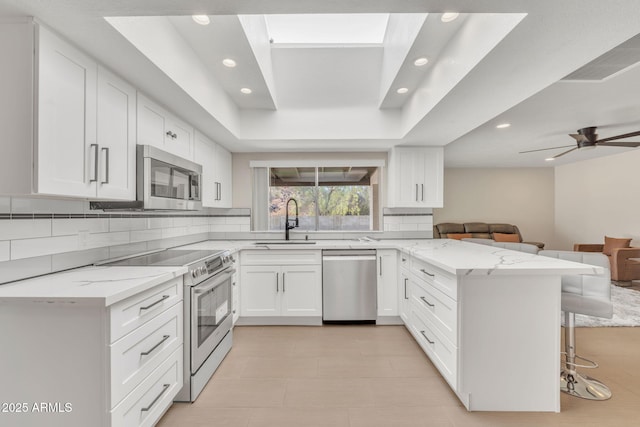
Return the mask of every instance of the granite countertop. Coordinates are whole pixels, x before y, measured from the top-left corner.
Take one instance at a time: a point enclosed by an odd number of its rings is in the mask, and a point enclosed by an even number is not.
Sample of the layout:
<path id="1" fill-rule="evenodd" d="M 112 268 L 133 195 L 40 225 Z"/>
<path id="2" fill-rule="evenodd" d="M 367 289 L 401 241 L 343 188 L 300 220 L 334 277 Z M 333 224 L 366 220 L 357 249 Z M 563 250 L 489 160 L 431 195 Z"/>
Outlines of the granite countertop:
<path id="1" fill-rule="evenodd" d="M 187 267 L 132 267 L 90 266 L 51 274 L 6 284 L 0 286 L 0 303 L 23 301 L 49 303 L 63 303 L 108 306 L 186 273 Z"/>

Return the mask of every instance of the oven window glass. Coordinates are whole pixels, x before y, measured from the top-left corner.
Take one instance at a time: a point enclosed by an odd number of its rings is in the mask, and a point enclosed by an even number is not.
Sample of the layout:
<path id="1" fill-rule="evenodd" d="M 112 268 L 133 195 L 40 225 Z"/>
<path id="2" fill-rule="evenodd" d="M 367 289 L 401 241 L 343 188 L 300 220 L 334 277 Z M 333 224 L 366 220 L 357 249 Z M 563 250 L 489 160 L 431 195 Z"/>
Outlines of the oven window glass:
<path id="1" fill-rule="evenodd" d="M 222 284 L 208 291 L 197 296 L 197 338 L 199 347 L 214 333 L 223 320 L 229 316 L 231 308 L 231 300 L 230 291 L 231 277 Z"/>

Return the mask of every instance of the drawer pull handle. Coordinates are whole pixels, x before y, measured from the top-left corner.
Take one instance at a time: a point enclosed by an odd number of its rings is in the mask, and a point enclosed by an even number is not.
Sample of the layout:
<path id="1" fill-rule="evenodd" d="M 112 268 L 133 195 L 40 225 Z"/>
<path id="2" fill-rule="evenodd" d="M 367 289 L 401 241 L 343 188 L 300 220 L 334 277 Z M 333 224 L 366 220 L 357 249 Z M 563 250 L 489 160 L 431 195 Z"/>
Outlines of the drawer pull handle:
<path id="1" fill-rule="evenodd" d="M 168 389 L 171 385 L 169 384 L 164 384 L 163 387 L 163 389 L 157 396 L 149 405 L 149 406 L 142 408 L 141 409 L 142 412 L 145 412 L 150 410 L 160 398 Z"/>
<path id="2" fill-rule="evenodd" d="M 425 333 L 425 331 L 420 331 L 420 332 L 423 336 L 428 342 L 430 344 L 435 344 L 435 342 L 429 339 Z"/>
<path id="3" fill-rule="evenodd" d="M 424 269 L 420 269 L 421 272 L 431 277 L 433 277 L 436 275 L 434 274 L 430 273 Z"/>
<path id="4" fill-rule="evenodd" d="M 141 356 L 145 356 L 150 354 L 151 353 L 158 347 L 162 344 L 168 339 L 170 338 L 170 335 L 164 335 L 160 342 L 159 342 L 150 349 L 148 351 L 142 352 L 140 354 Z"/>
<path id="5" fill-rule="evenodd" d="M 435 304 L 430 303 L 425 297 L 421 296 L 420 298 L 424 303 L 430 307 L 435 307 Z"/>
<path id="6" fill-rule="evenodd" d="M 405 300 L 409 299 L 407 295 L 407 286 L 408 278 L 404 278 L 404 296 Z"/>
<path id="7" fill-rule="evenodd" d="M 159 304 L 170 297 L 169 295 L 163 295 L 161 299 L 149 305 L 144 307 L 140 307 L 140 310 L 147 310 L 158 304 Z"/>

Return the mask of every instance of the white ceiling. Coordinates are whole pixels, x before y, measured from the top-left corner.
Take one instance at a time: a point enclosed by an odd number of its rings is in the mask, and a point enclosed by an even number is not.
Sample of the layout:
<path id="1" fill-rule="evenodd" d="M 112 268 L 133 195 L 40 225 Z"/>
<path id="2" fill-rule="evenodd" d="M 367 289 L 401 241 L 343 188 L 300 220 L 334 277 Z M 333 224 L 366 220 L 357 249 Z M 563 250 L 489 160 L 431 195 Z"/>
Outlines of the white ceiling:
<path id="1" fill-rule="evenodd" d="M 232 151 L 380 151 L 399 144 L 445 145 L 445 164 L 450 167 L 494 167 L 552 166 L 543 159 L 562 150 L 523 154 L 518 151 L 573 144 L 568 134 L 587 126 L 598 126 L 601 138 L 640 129 L 640 102 L 636 100 L 640 84 L 640 67 L 633 66 L 601 81 L 560 81 L 566 76 L 640 32 L 640 1 L 619 0 L 614 8 L 599 0 L 563 1 L 489 0 L 481 2 L 470 0 L 365 0 L 345 2 L 318 2 L 314 0 L 275 0 L 257 3 L 250 0 L 223 0 L 206 4 L 198 0 L 132 0 L 127 2 L 99 0 L 0 0 L 0 15 L 25 14 L 35 16 Z M 270 44 L 260 20 L 235 15 L 310 13 L 356 13 L 386 13 L 412 25 L 396 25 L 382 45 L 279 47 Z M 596 156 L 616 154 L 628 149 L 599 147 L 589 151 L 576 151 L 554 161 L 556 165 Z M 128 41 L 102 17 L 152 17 L 121 24 L 131 33 L 149 31 Z M 439 13 L 456 10 L 465 14 L 451 24 L 440 23 Z M 190 21 L 189 14 L 210 14 L 213 26 L 199 26 Z M 239 65 L 232 70 L 220 65 L 221 57 L 234 57 Z M 430 58 L 428 66 L 418 68 L 412 62 L 422 54 Z M 170 58 L 167 45 L 157 46 L 159 39 L 170 40 L 176 55 Z M 239 94 L 238 87 L 252 87 L 251 96 Z M 410 89 L 403 97 L 394 92 L 401 85 Z M 496 123 L 511 122 L 511 128 L 497 130 Z M 153 37 L 153 31 L 162 31 L 162 37 Z"/>

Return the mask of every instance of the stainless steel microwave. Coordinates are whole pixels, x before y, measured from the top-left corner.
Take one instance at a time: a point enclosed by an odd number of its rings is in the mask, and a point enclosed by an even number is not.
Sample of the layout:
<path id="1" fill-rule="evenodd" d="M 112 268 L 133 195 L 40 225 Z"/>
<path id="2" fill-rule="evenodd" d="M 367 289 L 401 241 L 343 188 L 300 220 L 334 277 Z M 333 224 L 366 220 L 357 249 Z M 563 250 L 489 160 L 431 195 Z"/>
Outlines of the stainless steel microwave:
<path id="1" fill-rule="evenodd" d="M 91 209 L 116 210 L 200 210 L 202 206 L 201 194 L 202 166 L 188 160 L 164 151 L 149 145 L 138 145 L 136 161 L 136 190 L 137 200 L 129 202 L 113 201 L 115 202 L 103 201 L 91 202 Z"/>

